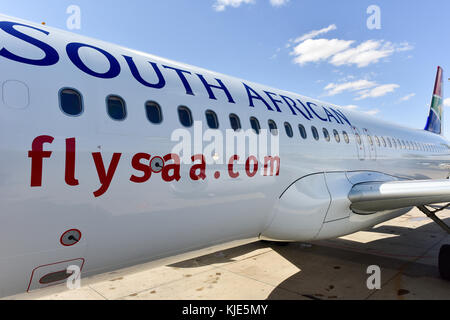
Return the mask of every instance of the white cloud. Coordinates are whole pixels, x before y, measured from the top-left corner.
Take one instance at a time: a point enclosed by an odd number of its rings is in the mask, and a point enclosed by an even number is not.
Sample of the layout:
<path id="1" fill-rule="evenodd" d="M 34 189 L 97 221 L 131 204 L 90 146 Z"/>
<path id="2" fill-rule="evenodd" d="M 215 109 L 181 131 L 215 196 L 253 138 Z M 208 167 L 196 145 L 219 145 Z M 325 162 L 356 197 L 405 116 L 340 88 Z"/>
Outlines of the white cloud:
<path id="1" fill-rule="evenodd" d="M 343 83 L 338 84 L 332 83 L 328 84 L 324 89 L 328 91 L 328 96 L 333 96 L 341 93 L 347 91 L 354 92 L 352 91 L 357 91 L 370 88 L 376 86 L 376 83 L 371 81 L 365 80 L 358 80 L 358 81 Z"/>
<path id="2" fill-rule="evenodd" d="M 277 7 L 282 6 L 289 2 L 289 0 L 270 0 L 271 5 Z"/>
<path id="3" fill-rule="evenodd" d="M 448 98 L 444 100 L 443 103 L 445 107 L 450 107 L 450 98 Z"/>
<path id="4" fill-rule="evenodd" d="M 379 109 L 375 109 L 367 111 L 364 112 L 365 114 L 373 116 L 378 114 L 380 111 Z"/>
<path id="5" fill-rule="evenodd" d="M 326 90 L 328 96 L 332 96 L 346 92 L 355 92 L 357 96 L 356 100 L 362 100 L 368 98 L 375 98 L 383 96 L 394 91 L 400 86 L 396 84 L 392 84 L 380 85 L 375 82 L 367 80 L 358 80 L 356 81 L 340 83 L 331 83 L 325 86 L 324 90 Z"/>
<path id="6" fill-rule="evenodd" d="M 359 106 L 355 105 L 348 105 L 344 106 L 340 106 L 341 108 L 349 110 L 354 110 L 359 109 Z"/>
<path id="7" fill-rule="evenodd" d="M 414 93 L 410 93 L 412 94 L 409 94 L 401 98 L 400 101 L 407 101 L 414 97 L 415 96 L 417 95 Z"/>
<path id="8" fill-rule="evenodd" d="M 247 4 L 251 4 L 255 3 L 255 0 L 215 0 L 217 1 L 213 4 L 213 8 L 217 11 L 223 11 L 229 6 L 236 8 L 240 6 L 240 5 L 244 3 Z"/>
<path id="9" fill-rule="evenodd" d="M 318 30 L 314 30 L 310 32 L 303 35 L 304 36 L 299 37 L 292 42 L 296 43 L 301 42 L 310 39 L 312 39 L 318 36 L 319 35 L 324 34 L 337 29 L 336 25 L 333 24 L 325 28 Z"/>
<path id="10" fill-rule="evenodd" d="M 340 52 L 349 48 L 354 41 L 348 41 L 336 39 L 309 39 L 294 47 L 294 48 L 290 55 L 296 55 L 294 62 L 298 64 L 303 65 L 309 62 L 316 62 L 327 59 Z"/>
<path id="11" fill-rule="evenodd" d="M 351 48 L 343 52 L 334 55 L 330 62 L 331 63 L 336 66 L 356 64 L 359 68 L 367 66 L 373 63 L 377 63 L 381 59 L 387 57 L 393 54 L 395 50 L 391 47 L 393 46 L 388 43 L 383 45 L 383 41 L 368 40 L 354 48 Z"/>
<path id="12" fill-rule="evenodd" d="M 389 93 L 394 92 L 397 88 L 401 87 L 399 85 L 395 84 L 388 84 L 386 85 L 381 85 L 374 88 L 370 90 L 364 90 L 359 92 L 358 94 L 361 95 L 355 100 L 362 100 L 368 98 L 375 98 L 384 96 Z"/>
<path id="13" fill-rule="evenodd" d="M 213 5 L 214 10 L 219 11 L 223 11 L 229 6 L 235 8 L 240 7 L 242 3 L 243 4 L 254 4 L 256 0 L 216 0 L 214 4 Z M 270 4 L 275 7 L 279 7 L 284 5 L 288 3 L 290 0 L 270 0 Z"/>
<path id="14" fill-rule="evenodd" d="M 392 55 L 396 52 L 402 52 L 412 50 L 413 46 L 406 42 L 396 44 L 383 40 L 368 40 L 355 46 L 355 41 L 351 40 L 336 39 L 314 38 L 338 28 L 334 24 L 319 30 L 314 30 L 301 36 L 294 40 L 291 39 L 286 46 L 288 48 L 294 46 L 290 54 L 295 56 L 294 63 L 303 65 L 309 62 L 317 62 L 322 60 L 326 60 L 335 66 L 350 65 L 355 65 L 360 68 L 365 67 L 371 64 L 378 63 L 381 59 L 386 58 Z"/>
<path id="15" fill-rule="evenodd" d="M 379 113 L 381 111 L 378 109 L 371 109 L 373 110 L 363 111 L 359 111 L 365 114 L 373 116 Z M 361 108 L 357 105 L 348 105 L 344 106 L 341 106 L 339 107 L 345 109 L 350 110 L 358 110 Z"/>

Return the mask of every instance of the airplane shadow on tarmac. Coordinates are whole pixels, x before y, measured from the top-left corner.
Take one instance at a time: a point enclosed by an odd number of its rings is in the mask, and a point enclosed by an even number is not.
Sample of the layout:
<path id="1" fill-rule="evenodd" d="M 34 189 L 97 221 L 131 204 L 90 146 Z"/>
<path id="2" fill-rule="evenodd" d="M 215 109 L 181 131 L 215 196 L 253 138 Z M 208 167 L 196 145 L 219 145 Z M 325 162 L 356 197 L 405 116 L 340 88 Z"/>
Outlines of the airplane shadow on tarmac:
<path id="1" fill-rule="evenodd" d="M 205 265 L 213 265 L 227 270 L 234 264 L 246 264 L 240 268 L 233 267 L 234 273 L 274 286 L 273 290 L 266 299 L 420 299 L 450 299 L 449 283 L 440 278 L 438 268 L 438 259 L 439 249 L 442 244 L 450 243 L 450 236 L 446 235 L 436 224 L 426 217 L 409 217 L 413 221 L 429 220 L 429 222 L 417 228 L 391 225 L 382 225 L 359 234 L 356 240 L 348 237 L 316 242 L 312 244 L 292 243 L 285 245 L 269 242 L 261 241 L 202 256 L 171 265 L 171 267 L 188 268 Z M 373 273 L 368 273 L 368 266 L 379 266 L 381 290 L 369 289 L 367 285 L 368 279 Z M 450 218 L 443 220 L 449 225 Z"/>

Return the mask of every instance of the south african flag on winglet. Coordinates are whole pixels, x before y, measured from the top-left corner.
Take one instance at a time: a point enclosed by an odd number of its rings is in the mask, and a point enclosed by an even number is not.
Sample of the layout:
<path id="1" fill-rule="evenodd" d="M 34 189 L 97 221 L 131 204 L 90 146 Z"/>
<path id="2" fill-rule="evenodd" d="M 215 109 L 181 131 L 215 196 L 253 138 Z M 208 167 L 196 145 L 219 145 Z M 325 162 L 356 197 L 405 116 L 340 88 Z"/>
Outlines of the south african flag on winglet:
<path id="1" fill-rule="evenodd" d="M 443 105 L 443 70 L 440 66 L 438 68 L 436 79 L 432 101 L 430 109 L 430 113 L 428 119 L 425 130 L 438 134 L 442 134 Z"/>

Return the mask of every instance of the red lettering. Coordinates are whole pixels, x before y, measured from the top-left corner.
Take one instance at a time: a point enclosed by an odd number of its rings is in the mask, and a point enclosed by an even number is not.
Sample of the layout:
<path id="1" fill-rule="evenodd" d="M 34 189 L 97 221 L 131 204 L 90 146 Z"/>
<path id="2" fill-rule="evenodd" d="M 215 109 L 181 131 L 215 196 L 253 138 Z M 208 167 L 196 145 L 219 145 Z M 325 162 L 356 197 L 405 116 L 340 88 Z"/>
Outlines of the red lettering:
<path id="1" fill-rule="evenodd" d="M 235 155 L 231 157 L 228 164 L 228 168 L 229 176 L 232 178 L 237 178 L 239 177 L 239 173 L 238 172 L 234 172 L 234 161 L 238 161 L 239 160 L 239 156 L 237 155 Z"/>
<path id="2" fill-rule="evenodd" d="M 250 156 L 247 160 L 245 166 L 246 171 L 247 175 L 247 176 L 251 178 L 255 176 L 258 170 L 258 161 L 256 157 L 254 156 Z M 250 171 L 250 162 L 252 161 L 254 165 L 253 166 L 253 171 Z"/>
<path id="3" fill-rule="evenodd" d="M 114 153 L 109 167 L 107 172 L 106 172 L 103 161 L 101 153 L 97 152 L 92 154 L 98 175 L 101 185 L 101 186 L 98 190 L 94 192 L 94 197 L 99 197 L 105 193 L 108 189 L 110 185 L 118 165 L 121 157 L 121 153 Z"/>
<path id="4" fill-rule="evenodd" d="M 76 150 L 76 142 L 75 138 L 68 138 L 70 139 L 66 139 L 66 154 L 65 175 L 65 179 L 66 183 L 70 186 L 75 186 L 79 185 L 79 181 L 75 178 L 75 172 Z"/>
<path id="5" fill-rule="evenodd" d="M 200 164 L 193 165 L 190 170 L 190 178 L 195 181 L 202 179 L 202 180 L 206 179 L 206 165 L 205 160 L 203 155 L 199 154 L 191 157 L 191 159 L 193 162 L 197 160 L 201 160 Z M 195 173 L 199 170 L 200 170 L 200 174 Z"/>
<path id="6" fill-rule="evenodd" d="M 179 156 L 175 154 L 169 154 L 165 156 L 164 155 L 163 161 L 164 159 L 165 164 L 162 170 L 162 179 L 167 182 L 170 182 L 175 180 L 178 181 L 181 179 L 180 170 L 180 161 L 181 163 Z M 174 171 L 172 175 L 169 175 L 170 171 Z M 171 160 L 175 163 L 167 163 Z"/>
<path id="7" fill-rule="evenodd" d="M 50 144 L 54 141 L 54 137 L 43 135 L 42 136 L 36 137 L 32 143 L 32 150 L 28 152 L 28 157 L 31 158 L 31 187 L 41 187 L 42 185 L 43 158 L 50 158 L 52 153 L 51 151 L 43 151 L 43 146 L 46 142 Z"/>
<path id="8" fill-rule="evenodd" d="M 134 182 L 135 183 L 143 183 L 149 180 L 151 176 L 152 172 L 151 168 L 149 163 L 145 164 L 141 163 L 141 160 L 145 160 L 149 161 L 151 157 L 151 155 L 144 153 L 138 153 L 133 157 L 132 162 L 132 167 L 136 170 L 143 172 L 143 176 L 141 177 L 134 175 L 131 176 L 130 181 Z"/>
<path id="9" fill-rule="evenodd" d="M 278 176 L 279 176 L 280 168 L 280 157 L 278 157 L 266 156 L 264 160 L 265 161 L 264 166 L 264 176 L 271 175 L 269 176 L 273 176 L 274 175 L 274 171 L 275 165 L 277 169 L 275 175 Z M 270 172 L 268 175 L 268 168 L 270 164 Z"/>

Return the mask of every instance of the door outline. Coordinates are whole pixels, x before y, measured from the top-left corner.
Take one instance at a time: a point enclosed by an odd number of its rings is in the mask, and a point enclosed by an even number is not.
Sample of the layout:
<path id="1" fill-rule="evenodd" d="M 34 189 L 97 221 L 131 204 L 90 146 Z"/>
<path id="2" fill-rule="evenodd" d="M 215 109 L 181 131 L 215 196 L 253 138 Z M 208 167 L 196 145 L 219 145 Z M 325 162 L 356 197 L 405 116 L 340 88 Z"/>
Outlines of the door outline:
<path id="1" fill-rule="evenodd" d="M 357 155 L 360 161 L 361 160 L 365 160 L 366 158 L 366 149 L 364 140 L 358 128 L 354 126 L 352 126 L 352 131 L 355 139 L 355 143 L 357 151 Z M 361 141 L 361 144 L 358 143 L 357 136 L 359 136 Z"/>
<path id="2" fill-rule="evenodd" d="M 377 152 L 374 139 L 370 132 L 367 128 L 363 128 L 363 131 L 366 139 L 368 143 L 367 142 L 368 158 L 371 160 L 376 160 L 377 158 Z"/>

